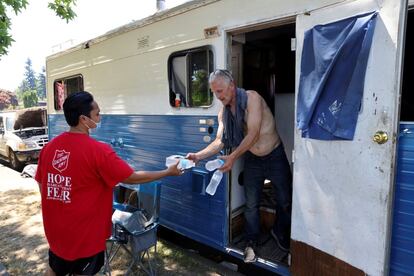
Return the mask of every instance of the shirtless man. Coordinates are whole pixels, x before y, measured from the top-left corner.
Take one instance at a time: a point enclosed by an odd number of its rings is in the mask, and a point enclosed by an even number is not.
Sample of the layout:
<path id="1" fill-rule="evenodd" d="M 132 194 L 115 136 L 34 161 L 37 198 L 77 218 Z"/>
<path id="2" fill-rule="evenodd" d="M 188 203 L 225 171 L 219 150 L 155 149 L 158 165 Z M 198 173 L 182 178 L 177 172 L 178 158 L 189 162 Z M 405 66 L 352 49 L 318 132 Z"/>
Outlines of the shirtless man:
<path id="1" fill-rule="evenodd" d="M 244 172 L 244 188 L 246 201 L 245 218 L 245 236 L 247 243 L 244 253 L 244 262 L 254 262 L 257 258 L 255 252 L 260 231 L 260 218 L 259 207 L 265 178 L 271 180 L 276 192 L 276 204 L 277 219 L 270 234 L 275 240 L 279 248 L 288 253 L 290 240 L 292 183 L 291 173 L 281 140 L 277 132 L 274 117 L 264 100 L 256 91 L 237 88 L 229 71 L 225 70 L 216 70 L 210 74 L 209 82 L 211 89 L 224 106 L 218 114 L 219 125 L 216 139 L 205 148 L 196 153 L 188 153 L 186 157 L 196 162 L 219 153 L 224 148 L 232 150 L 230 155 L 219 157 L 225 161 L 220 170 L 224 172 L 230 171 L 235 161 L 245 153 Z"/>

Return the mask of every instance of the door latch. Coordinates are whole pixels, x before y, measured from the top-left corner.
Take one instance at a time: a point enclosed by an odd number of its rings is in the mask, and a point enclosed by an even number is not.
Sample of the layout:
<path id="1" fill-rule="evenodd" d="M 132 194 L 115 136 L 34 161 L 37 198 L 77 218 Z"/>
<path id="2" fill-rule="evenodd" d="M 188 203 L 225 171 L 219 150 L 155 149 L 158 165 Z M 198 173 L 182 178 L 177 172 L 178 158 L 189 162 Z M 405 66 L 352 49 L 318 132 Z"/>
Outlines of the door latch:
<path id="1" fill-rule="evenodd" d="M 388 136 L 387 132 L 383 131 L 377 131 L 373 137 L 373 141 L 379 144 L 383 144 L 387 142 L 388 140 Z"/>

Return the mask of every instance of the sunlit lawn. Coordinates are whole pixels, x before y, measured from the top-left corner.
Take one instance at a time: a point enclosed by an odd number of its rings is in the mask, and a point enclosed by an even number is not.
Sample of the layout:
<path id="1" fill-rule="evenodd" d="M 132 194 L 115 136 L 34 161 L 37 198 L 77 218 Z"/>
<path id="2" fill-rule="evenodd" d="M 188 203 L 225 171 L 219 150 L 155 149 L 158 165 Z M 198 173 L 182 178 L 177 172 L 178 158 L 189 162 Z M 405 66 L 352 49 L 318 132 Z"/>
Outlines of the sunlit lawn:
<path id="1" fill-rule="evenodd" d="M 42 275 L 46 269 L 48 252 L 48 246 L 44 237 L 41 213 L 40 208 L 40 200 L 38 191 L 34 190 L 24 190 L 17 189 L 0 192 L 0 261 L 6 268 L 10 275 Z M 229 272 L 224 272 L 223 268 L 214 262 L 203 258 L 196 254 L 181 248 L 169 242 L 160 239 L 157 244 L 157 254 L 154 255 L 154 250 L 150 250 L 157 275 L 229 275 Z M 130 261 L 129 256 L 121 250 L 111 264 L 112 270 L 112 275 L 123 275 Z M 141 271 L 134 269 L 132 275 L 144 275 Z"/>

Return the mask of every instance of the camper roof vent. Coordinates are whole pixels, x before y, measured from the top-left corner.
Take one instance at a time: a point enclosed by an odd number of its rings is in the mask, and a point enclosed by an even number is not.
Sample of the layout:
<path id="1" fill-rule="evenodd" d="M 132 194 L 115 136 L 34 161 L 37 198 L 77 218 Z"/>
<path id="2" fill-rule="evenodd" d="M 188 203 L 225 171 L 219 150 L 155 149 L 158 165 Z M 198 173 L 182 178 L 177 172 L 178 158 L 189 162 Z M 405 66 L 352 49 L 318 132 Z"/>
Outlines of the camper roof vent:
<path id="1" fill-rule="evenodd" d="M 156 3 L 157 11 L 161 11 L 165 9 L 165 0 L 157 0 Z"/>

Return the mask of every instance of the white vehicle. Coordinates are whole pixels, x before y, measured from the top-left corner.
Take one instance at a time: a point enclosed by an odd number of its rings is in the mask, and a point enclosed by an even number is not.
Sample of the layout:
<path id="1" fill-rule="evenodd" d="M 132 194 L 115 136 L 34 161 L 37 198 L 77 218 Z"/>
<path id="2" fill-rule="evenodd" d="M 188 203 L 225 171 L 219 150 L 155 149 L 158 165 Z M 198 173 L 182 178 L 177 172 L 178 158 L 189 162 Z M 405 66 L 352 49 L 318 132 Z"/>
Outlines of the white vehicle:
<path id="1" fill-rule="evenodd" d="M 12 168 L 18 170 L 22 168 L 24 164 L 36 162 L 38 158 L 41 149 L 48 141 L 47 125 L 46 121 L 47 117 L 45 108 L 31 108 L 17 111 L 4 112 L 0 113 L 0 157 L 9 161 Z"/>
<path id="2" fill-rule="evenodd" d="M 99 103 L 102 115 L 102 127 L 92 135 L 110 144 L 137 169 L 161 169 L 167 156 L 182 155 L 202 149 L 216 137 L 217 115 L 222 105 L 208 89 L 207 76 L 212 70 L 225 68 L 231 70 L 239 87 L 258 91 L 274 112 L 278 129 L 293 169 L 293 202 L 290 258 L 282 260 L 272 255 L 274 247 L 263 247 L 255 264 L 282 275 L 378 275 L 405 273 L 414 276 L 414 124 L 414 77 L 414 59 L 412 55 L 414 32 L 414 1 L 398 0 L 259 0 L 197 0 L 126 25 L 47 58 L 48 115 L 51 138 L 68 129 L 62 111 L 63 100 L 69 94 L 82 89 L 91 92 Z M 377 12 L 377 19 L 367 62 L 361 102 L 354 136 L 351 141 L 306 139 L 296 125 L 300 80 L 304 75 L 300 68 L 304 50 L 320 53 L 322 48 L 309 49 L 304 40 L 307 31 L 359 15 Z M 167 228 L 239 258 L 243 257 L 243 216 L 245 199 L 239 177 L 242 166 L 242 159 L 224 176 L 213 196 L 205 192 L 212 175 L 201 162 L 181 177 L 163 179 L 160 208 L 160 223 Z M 261 205 L 262 227 L 265 234 L 275 215 L 271 206 Z M 338 83 L 346 85 L 339 77 Z"/>

